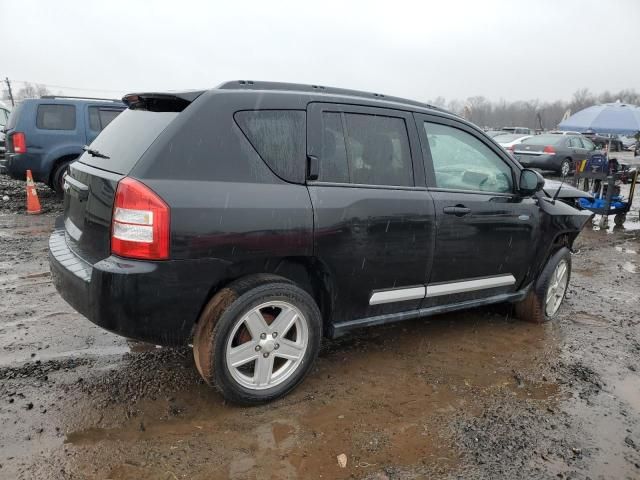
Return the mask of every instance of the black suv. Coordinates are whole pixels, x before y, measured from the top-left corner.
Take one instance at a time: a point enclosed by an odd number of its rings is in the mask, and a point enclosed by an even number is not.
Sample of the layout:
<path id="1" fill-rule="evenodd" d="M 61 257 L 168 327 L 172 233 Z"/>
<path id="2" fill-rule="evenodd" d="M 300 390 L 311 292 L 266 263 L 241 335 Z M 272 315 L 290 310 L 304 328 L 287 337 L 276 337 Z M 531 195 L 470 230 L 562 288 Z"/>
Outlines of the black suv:
<path id="1" fill-rule="evenodd" d="M 480 129 L 452 114 L 419 102 L 356 91 L 305 85 L 235 81 L 207 91 L 128 94 L 123 100 L 129 106 L 90 146 L 65 176 L 64 215 L 50 239 L 50 266 L 57 289 L 70 304 L 97 325 L 125 336 L 168 346 L 192 344 L 197 367 L 204 379 L 219 388 L 227 399 L 244 404 L 264 402 L 286 394 L 302 380 L 316 358 L 322 336 L 334 337 L 352 329 L 500 302 L 513 302 L 520 317 L 541 323 L 556 314 L 570 279 L 570 246 L 591 215 L 546 196 L 541 175 L 523 168 Z"/>

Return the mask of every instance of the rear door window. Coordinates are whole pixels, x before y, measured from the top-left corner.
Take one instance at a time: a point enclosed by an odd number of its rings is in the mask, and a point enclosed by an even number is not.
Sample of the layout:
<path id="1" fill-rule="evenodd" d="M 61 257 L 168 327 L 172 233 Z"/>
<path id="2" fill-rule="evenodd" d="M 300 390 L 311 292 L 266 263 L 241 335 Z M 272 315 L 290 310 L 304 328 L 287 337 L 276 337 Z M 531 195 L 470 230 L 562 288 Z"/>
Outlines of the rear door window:
<path id="1" fill-rule="evenodd" d="M 287 181 L 297 183 L 304 183 L 306 163 L 306 112 L 294 110 L 260 110 L 256 111 L 238 111 L 234 116 L 237 123 L 253 147 L 276 175 Z"/>
<path id="2" fill-rule="evenodd" d="M 398 186 L 414 186 L 413 168 L 408 135 L 405 120 L 401 118 L 388 116 L 354 113 L 322 112 L 322 143 L 320 151 L 320 181 L 373 185 Z"/>
<path id="3" fill-rule="evenodd" d="M 38 106 L 36 122 L 36 127 L 40 129 L 51 130 L 75 130 L 76 126 L 76 107 L 73 105 L 59 105 L 61 104 L 49 105 L 43 104 Z"/>

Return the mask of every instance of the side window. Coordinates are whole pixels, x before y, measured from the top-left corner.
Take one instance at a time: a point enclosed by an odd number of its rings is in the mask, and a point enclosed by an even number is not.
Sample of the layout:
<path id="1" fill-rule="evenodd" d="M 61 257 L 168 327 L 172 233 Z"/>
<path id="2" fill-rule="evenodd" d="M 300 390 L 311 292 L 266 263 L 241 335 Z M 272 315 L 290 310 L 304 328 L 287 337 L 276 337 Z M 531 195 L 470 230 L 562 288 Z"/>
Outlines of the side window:
<path id="1" fill-rule="evenodd" d="M 595 148 L 595 146 L 592 141 L 586 138 L 583 138 L 582 141 L 583 145 L 584 143 L 584 148 L 585 148 L 589 150 L 594 150 Z"/>
<path id="2" fill-rule="evenodd" d="M 362 184 L 398 186 L 414 186 L 412 163 L 407 130 L 404 120 L 399 118 L 373 115 L 345 113 L 347 148 L 351 183 Z"/>
<path id="3" fill-rule="evenodd" d="M 102 129 L 106 128 L 121 112 L 120 110 L 99 109 L 99 113 L 100 119 Z"/>
<path id="4" fill-rule="evenodd" d="M 101 130 L 99 114 L 98 109 L 98 107 L 89 107 L 88 112 L 89 110 L 89 121 L 90 129 L 94 131 L 99 131 Z"/>
<path id="5" fill-rule="evenodd" d="M 569 146 L 573 148 L 583 148 L 583 145 L 579 137 L 571 137 L 569 141 Z"/>
<path id="6" fill-rule="evenodd" d="M 349 177 L 346 144 L 342 124 L 342 117 L 341 113 L 333 112 L 322 112 L 322 142 L 320 154 L 320 167 L 319 180 L 328 182 L 349 183 Z"/>
<path id="7" fill-rule="evenodd" d="M 482 142 L 470 134 L 456 128 L 440 124 L 425 122 L 424 126 L 433 162 L 437 187 L 442 188 L 505 193 L 513 191 L 512 169 L 501 158 Z"/>
<path id="8" fill-rule="evenodd" d="M 122 112 L 119 110 L 107 109 L 103 109 L 99 107 L 89 107 L 89 122 L 91 130 L 96 131 L 101 131 Z"/>
<path id="9" fill-rule="evenodd" d="M 261 157 L 278 176 L 290 182 L 303 183 L 305 177 L 306 161 L 306 112 L 291 110 L 261 110 L 257 111 L 240 111 L 235 113 L 234 117 L 237 123 L 251 144 Z"/>
<path id="10" fill-rule="evenodd" d="M 61 130 L 75 130 L 76 126 L 76 108 L 72 105 L 43 105 L 38 106 L 37 112 L 36 125 L 38 129 Z"/>

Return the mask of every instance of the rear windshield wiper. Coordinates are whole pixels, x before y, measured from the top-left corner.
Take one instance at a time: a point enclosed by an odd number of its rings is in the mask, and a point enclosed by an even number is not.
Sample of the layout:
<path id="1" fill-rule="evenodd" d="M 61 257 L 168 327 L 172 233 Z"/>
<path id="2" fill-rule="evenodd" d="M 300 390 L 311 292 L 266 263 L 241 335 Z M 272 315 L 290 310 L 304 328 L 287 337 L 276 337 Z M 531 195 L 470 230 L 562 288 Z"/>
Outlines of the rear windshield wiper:
<path id="1" fill-rule="evenodd" d="M 88 146 L 86 144 L 83 148 L 84 151 L 95 157 L 106 159 L 110 159 L 110 157 L 98 151 L 99 150 L 92 149 Z"/>

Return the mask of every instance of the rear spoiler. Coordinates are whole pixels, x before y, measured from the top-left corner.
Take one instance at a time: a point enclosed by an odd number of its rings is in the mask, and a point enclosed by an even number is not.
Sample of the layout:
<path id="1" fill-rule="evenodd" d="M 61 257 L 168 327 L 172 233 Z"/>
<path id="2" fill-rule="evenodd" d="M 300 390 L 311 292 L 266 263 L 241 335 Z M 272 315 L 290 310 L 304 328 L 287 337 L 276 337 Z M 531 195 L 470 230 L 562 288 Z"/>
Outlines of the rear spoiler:
<path id="1" fill-rule="evenodd" d="M 184 92 L 169 92 L 161 93 L 157 92 L 139 93 L 132 93 L 125 95 L 121 101 L 131 109 L 144 110 L 163 112 L 180 112 L 203 93 L 205 91 L 186 91 Z"/>

